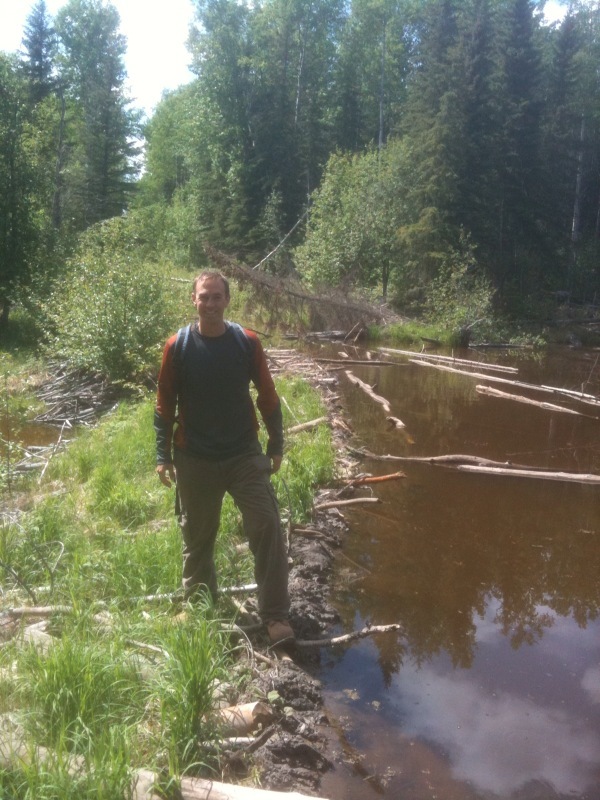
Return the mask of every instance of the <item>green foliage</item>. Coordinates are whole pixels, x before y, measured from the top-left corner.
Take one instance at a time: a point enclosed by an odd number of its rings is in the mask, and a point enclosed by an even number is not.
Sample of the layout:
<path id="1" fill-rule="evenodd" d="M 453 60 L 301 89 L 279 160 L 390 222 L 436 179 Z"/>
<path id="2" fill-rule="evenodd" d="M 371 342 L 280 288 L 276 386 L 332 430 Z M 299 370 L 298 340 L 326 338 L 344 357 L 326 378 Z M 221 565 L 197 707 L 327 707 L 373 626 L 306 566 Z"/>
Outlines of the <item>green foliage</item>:
<path id="1" fill-rule="evenodd" d="M 91 229 L 83 239 L 78 253 L 46 302 L 44 311 L 53 329 L 48 348 L 49 355 L 67 358 L 72 365 L 101 373 L 116 381 L 136 381 L 156 368 L 165 339 L 177 328 L 181 313 L 174 289 L 165 275 L 153 264 L 151 273 L 118 245 L 123 221 L 116 219 Z"/>
<path id="2" fill-rule="evenodd" d="M 19 676 L 21 684 L 22 702 L 31 708 L 30 724 L 37 730 L 36 738 L 49 746 L 62 745 L 75 752 L 86 752 L 90 742 L 102 745 L 109 728 L 117 722 L 121 725 L 133 725 L 140 719 L 142 687 L 139 675 L 132 664 L 127 663 L 122 650 L 100 643 L 89 628 L 82 635 L 63 637 L 45 655 L 34 648 L 25 650 L 20 660 Z"/>
<path id="3" fill-rule="evenodd" d="M 304 521 L 309 517 L 312 506 L 315 487 L 325 485 L 331 481 L 334 471 L 330 431 L 327 426 L 321 425 L 315 430 L 296 433 L 286 438 L 286 447 L 281 470 L 272 478 L 281 507 L 288 518 L 298 522 Z M 277 386 L 283 405 L 284 429 L 324 415 L 325 411 L 318 396 L 301 378 L 287 378 L 278 381 Z M 288 409 L 294 409 L 294 418 Z"/>
<path id="4" fill-rule="evenodd" d="M 169 753 L 171 774 L 179 774 L 182 769 L 198 761 L 198 742 L 209 742 L 217 736 L 217 726 L 213 711 L 213 689 L 216 683 L 224 680 L 229 660 L 228 647 L 225 635 L 219 631 L 218 623 L 211 619 L 208 607 L 189 607 L 187 612 L 188 618 L 183 623 L 165 628 L 161 644 L 168 654 L 163 670 L 156 675 L 155 689 L 160 707 L 160 731 L 157 750 L 163 748 Z"/>
<path id="5" fill-rule="evenodd" d="M 468 236 L 463 233 L 460 240 L 460 247 L 452 251 L 444 260 L 440 268 L 438 276 L 432 281 L 427 293 L 427 302 L 429 309 L 429 316 L 432 322 L 445 325 L 457 337 L 469 330 L 477 323 L 491 324 L 493 319 L 493 304 L 494 290 L 489 280 L 478 263 L 475 254 L 475 250 Z"/>
<path id="6" fill-rule="evenodd" d="M 15 62 L 0 52 L 0 330 L 5 327 L 10 306 L 14 301 L 19 287 L 27 284 L 31 273 L 31 262 L 35 249 L 39 232 L 32 203 L 37 183 L 33 165 L 28 156 L 27 121 L 25 111 L 26 85 L 17 70 Z"/>
<path id="7" fill-rule="evenodd" d="M 305 242 L 294 252 L 298 267 L 307 281 L 314 286 L 333 286 L 350 288 L 354 285 L 381 287 L 382 293 L 386 294 L 388 284 L 403 267 L 403 252 L 398 234 L 399 228 L 413 220 L 413 210 L 410 204 L 412 166 L 403 142 L 391 142 L 381 153 L 374 150 L 356 156 L 334 155 L 328 163 L 321 187 L 314 195 L 308 235 Z"/>
<path id="8" fill-rule="evenodd" d="M 422 322 L 407 321 L 400 323 L 393 323 L 383 328 L 369 327 L 369 341 L 392 343 L 410 347 L 415 346 L 422 347 L 424 339 L 440 342 L 447 345 L 451 344 L 451 333 L 442 325 L 426 324 Z"/>
<path id="9" fill-rule="evenodd" d="M 134 140 L 138 131 L 139 114 L 129 109 L 124 90 L 125 71 L 123 62 L 126 46 L 126 39 L 119 31 L 119 17 L 115 7 L 95 0 L 70 0 L 58 12 L 55 23 L 62 59 L 62 76 L 66 83 L 66 100 L 71 113 L 72 124 L 67 131 L 71 146 L 68 150 L 68 160 L 61 164 L 60 202 L 62 207 L 61 219 L 77 230 L 83 230 L 97 222 L 123 213 L 133 188 L 133 178 L 137 172 L 135 157 L 138 153 Z M 63 159 L 62 150 L 58 156 Z"/>

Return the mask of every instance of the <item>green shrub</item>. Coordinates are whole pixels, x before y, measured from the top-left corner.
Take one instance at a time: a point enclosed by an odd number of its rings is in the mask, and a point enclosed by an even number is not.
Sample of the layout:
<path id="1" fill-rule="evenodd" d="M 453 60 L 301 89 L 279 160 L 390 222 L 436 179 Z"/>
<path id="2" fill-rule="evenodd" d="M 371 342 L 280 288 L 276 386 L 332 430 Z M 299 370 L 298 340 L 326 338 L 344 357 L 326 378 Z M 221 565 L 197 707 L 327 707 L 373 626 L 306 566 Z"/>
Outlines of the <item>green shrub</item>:
<path id="1" fill-rule="evenodd" d="M 431 322 L 445 326 L 456 338 L 455 344 L 462 344 L 461 337 L 477 324 L 484 323 L 489 326 L 493 318 L 493 306 L 494 288 L 475 258 L 475 249 L 466 233 L 462 232 L 459 247 L 451 250 L 444 259 L 437 276 L 430 284 L 427 294 L 428 316 Z"/>
<path id="2" fill-rule="evenodd" d="M 120 246 L 118 227 L 119 220 L 112 220 L 94 228 L 83 237 L 79 252 L 72 260 L 47 302 L 45 310 L 52 331 L 47 348 L 49 355 L 67 359 L 72 365 L 101 373 L 114 381 L 137 381 L 157 366 L 165 339 L 179 326 L 183 310 L 182 296 L 164 274 L 157 274 L 157 266 L 147 267 Z"/>

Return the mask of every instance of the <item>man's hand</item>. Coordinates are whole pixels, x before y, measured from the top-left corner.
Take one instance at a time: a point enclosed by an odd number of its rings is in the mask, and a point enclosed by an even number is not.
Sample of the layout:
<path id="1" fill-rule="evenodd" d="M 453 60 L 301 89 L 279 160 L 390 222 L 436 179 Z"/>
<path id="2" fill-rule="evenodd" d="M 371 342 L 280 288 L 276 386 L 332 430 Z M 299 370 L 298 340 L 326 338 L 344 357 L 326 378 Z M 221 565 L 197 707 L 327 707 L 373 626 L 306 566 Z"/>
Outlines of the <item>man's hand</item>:
<path id="1" fill-rule="evenodd" d="M 159 464 L 156 468 L 156 472 L 161 482 L 166 486 L 170 488 L 175 481 L 175 472 L 173 464 Z"/>
<path id="2" fill-rule="evenodd" d="M 278 455 L 274 455 L 270 457 L 271 459 L 271 474 L 274 474 L 278 472 L 281 466 L 282 462 L 282 456 Z"/>

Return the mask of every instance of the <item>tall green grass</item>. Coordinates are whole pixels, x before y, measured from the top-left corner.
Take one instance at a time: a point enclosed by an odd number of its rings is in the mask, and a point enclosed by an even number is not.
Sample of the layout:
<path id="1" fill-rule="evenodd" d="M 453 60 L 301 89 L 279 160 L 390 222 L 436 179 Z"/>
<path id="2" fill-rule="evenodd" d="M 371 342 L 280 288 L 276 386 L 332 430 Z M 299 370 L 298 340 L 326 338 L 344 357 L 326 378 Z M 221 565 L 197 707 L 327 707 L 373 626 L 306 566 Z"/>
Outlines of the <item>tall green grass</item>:
<path id="1" fill-rule="evenodd" d="M 3 571 L 4 607 L 29 604 L 70 606 L 70 613 L 56 614 L 49 623 L 54 642 L 47 652 L 14 643 L 0 650 L 0 708 L 25 733 L 30 755 L 19 765 L 0 772 L 0 799 L 125 798 L 134 767 L 157 769 L 171 776 L 210 768 L 212 755 L 199 745 L 216 740 L 219 731 L 212 712 L 214 686 L 233 682 L 232 694 L 243 692 L 244 673 L 236 668 L 236 650 L 222 630 L 237 614 L 224 596 L 214 608 L 209 601 L 188 607 L 186 619 L 174 623 L 174 615 L 181 607 L 167 600 L 147 602 L 146 595 L 178 592 L 181 579 L 181 537 L 174 514 L 174 492 L 161 485 L 154 472 L 153 398 L 122 405 L 92 430 L 85 430 L 51 464 L 24 514 L 0 519 L 0 559 Z M 282 469 L 273 479 L 284 517 L 300 522 L 309 515 L 315 486 L 331 480 L 334 462 L 328 427 L 289 436 Z M 252 557 L 236 548 L 243 536 L 240 515 L 230 499 L 225 501 L 216 555 L 221 586 L 253 582 Z M 286 427 L 324 415 L 318 396 L 300 377 L 278 380 Z"/>

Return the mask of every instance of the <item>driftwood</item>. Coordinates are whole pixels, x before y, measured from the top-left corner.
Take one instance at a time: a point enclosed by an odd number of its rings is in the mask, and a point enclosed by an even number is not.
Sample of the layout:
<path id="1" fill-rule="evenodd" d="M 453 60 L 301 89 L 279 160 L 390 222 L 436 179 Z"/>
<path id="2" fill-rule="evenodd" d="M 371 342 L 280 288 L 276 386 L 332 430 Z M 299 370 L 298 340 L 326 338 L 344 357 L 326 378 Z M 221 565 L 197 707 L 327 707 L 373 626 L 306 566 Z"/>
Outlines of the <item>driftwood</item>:
<path id="1" fill-rule="evenodd" d="M 345 373 L 351 383 L 355 384 L 376 402 L 382 405 L 387 414 L 391 414 L 391 409 L 388 401 L 384 398 L 378 395 L 373 391 L 372 387 L 365 383 L 357 377 L 350 371 L 346 369 Z"/>
<path id="2" fill-rule="evenodd" d="M 391 428 L 394 428 L 400 430 L 407 428 L 404 422 L 398 418 L 393 416 L 387 416 L 386 420 Z"/>
<path id="3" fill-rule="evenodd" d="M 571 482 L 595 485 L 600 486 L 600 476 L 592 474 L 580 473 L 554 472 L 549 470 L 500 468 L 468 465 L 458 465 L 454 468 L 459 471 L 483 473 L 493 475 L 520 477 L 567 482 Z"/>
<path id="4" fill-rule="evenodd" d="M 346 479 L 342 482 L 351 486 L 376 483 L 399 479 L 407 477 L 402 471 L 393 473 L 380 476 L 368 476 Z"/>
<path id="5" fill-rule="evenodd" d="M 411 363 L 419 364 L 419 365 L 466 376 L 509 385 L 515 387 L 532 390 L 547 394 L 555 394 L 561 391 L 543 386 L 529 383 L 511 380 L 491 375 L 452 368 L 441 364 L 436 364 L 417 359 L 411 359 Z M 589 405 L 600 406 L 600 399 L 591 400 L 578 393 L 569 395 L 572 399 Z"/>
<path id="6" fill-rule="evenodd" d="M 562 388 L 542 385 L 542 388 L 547 389 L 556 394 L 563 395 L 574 399 L 591 401 L 594 404 L 600 404 L 600 400 L 597 396 L 585 393 L 581 391 L 570 390 Z"/>
<path id="7" fill-rule="evenodd" d="M 468 365 L 475 366 L 481 369 L 486 369 L 492 371 L 508 373 L 514 374 L 518 373 L 518 368 L 502 365 L 492 364 L 488 364 L 473 360 L 456 358 L 451 356 L 446 356 L 434 354 L 419 353 L 412 351 L 381 347 L 378 348 L 381 352 L 405 355 L 424 360 L 450 363 L 460 365 Z"/>
<path id="8" fill-rule="evenodd" d="M 508 342 L 500 342 L 496 343 L 469 343 L 469 349 L 524 349 L 529 350 L 533 349 L 533 345 L 529 344 L 516 344 Z"/>
<path id="9" fill-rule="evenodd" d="M 365 497 L 363 498 L 354 498 L 346 500 L 339 500 L 321 503 L 315 505 L 313 510 L 323 510 L 331 508 L 335 508 L 341 506 L 346 506 L 362 504 L 373 504 L 382 502 L 379 498 L 373 497 Z"/>
<path id="10" fill-rule="evenodd" d="M 348 448 L 350 453 L 361 458 L 367 458 L 372 460 L 413 463 L 421 463 L 434 464 L 446 466 L 448 465 L 465 464 L 508 467 L 513 467 L 518 466 L 508 462 L 499 462 L 471 455 L 459 454 L 452 454 L 437 456 L 411 456 L 383 455 L 374 453 L 365 448 Z M 529 468 L 524 466 L 525 469 Z"/>
<path id="11" fill-rule="evenodd" d="M 317 798 L 296 792 L 281 792 L 222 783 L 201 778 L 183 777 L 180 782 L 177 796 L 184 800 L 328 800 L 322 797 Z M 158 790 L 161 781 L 153 772 L 141 770 L 137 773 L 130 800 L 162 800 L 165 794 Z"/>
<path id="12" fill-rule="evenodd" d="M 345 359 L 321 358 L 315 358 L 315 361 L 319 363 L 340 364 L 366 365 L 369 366 L 399 366 L 394 361 L 374 360 L 350 359 L 347 355 Z"/>
<path id="13" fill-rule="evenodd" d="M 270 723 L 273 719 L 273 712 L 270 707 L 259 701 L 228 707 L 220 710 L 217 717 L 224 728 L 224 732 L 229 732 L 234 735 L 242 735 L 246 733 L 251 733 L 261 726 Z"/>
<path id="14" fill-rule="evenodd" d="M 320 424 L 325 423 L 329 420 L 326 416 L 322 416 L 313 420 L 298 424 L 287 429 L 287 434 L 290 434 L 299 432 L 317 427 Z"/>
<path id="15" fill-rule="evenodd" d="M 294 644 L 298 647 L 310 647 L 333 646 L 358 640 L 375 634 L 391 632 L 401 630 L 401 624 L 388 624 L 390 625 L 370 626 L 366 627 L 359 631 L 330 638 L 326 638 L 314 640 L 297 640 Z"/>
<path id="16" fill-rule="evenodd" d="M 113 406 L 118 396 L 117 388 L 109 383 L 103 376 L 69 368 L 65 363 L 58 365 L 51 365 L 50 369 L 54 370 L 54 377 L 37 392 L 37 397 L 47 405 L 45 411 L 35 417 L 35 421 L 69 428 L 76 424 L 85 425 L 91 424 L 104 412 Z"/>
<path id="17" fill-rule="evenodd" d="M 432 457 L 381 455 L 374 454 L 365 449 L 349 451 L 356 455 L 374 460 L 431 464 L 461 471 L 481 473 L 494 475 L 532 478 L 600 485 L 600 476 L 586 473 L 573 473 L 559 472 L 541 468 L 533 468 L 523 465 L 517 465 L 510 462 L 496 462 L 491 460 L 468 455 L 448 455 Z"/>
<path id="18" fill-rule="evenodd" d="M 352 329 L 348 332 L 344 340 L 345 341 L 351 339 L 354 344 L 367 332 L 364 326 L 364 324 L 361 320 L 354 325 Z"/>
<path id="19" fill-rule="evenodd" d="M 73 607 L 65 605 L 58 605 L 54 606 L 47 606 L 41 607 L 37 606 L 10 608 L 3 612 L 12 617 L 18 618 L 27 617 L 49 617 L 55 614 L 68 614 L 73 612 Z"/>
<path id="20" fill-rule="evenodd" d="M 537 401 L 523 396 L 506 393 L 492 387 L 477 385 L 476 390 L 478 394 L 504 399 L 512 400 L 518 402 L 531 405 L 550 411 L 563 413 L 580 416 L 589 416 L 578 411 L 554 404 L 541 401 Z"/>

